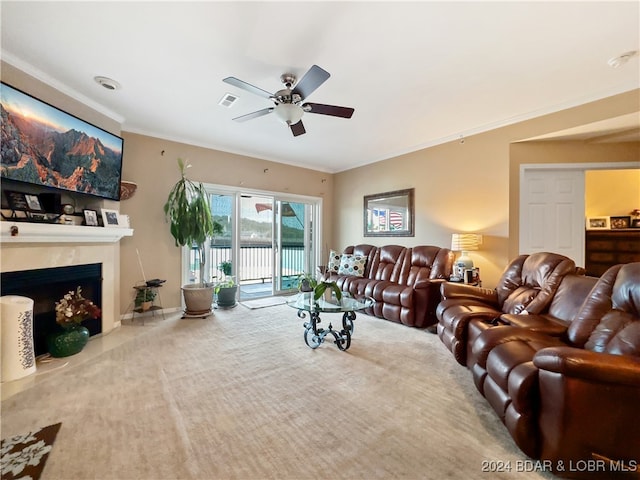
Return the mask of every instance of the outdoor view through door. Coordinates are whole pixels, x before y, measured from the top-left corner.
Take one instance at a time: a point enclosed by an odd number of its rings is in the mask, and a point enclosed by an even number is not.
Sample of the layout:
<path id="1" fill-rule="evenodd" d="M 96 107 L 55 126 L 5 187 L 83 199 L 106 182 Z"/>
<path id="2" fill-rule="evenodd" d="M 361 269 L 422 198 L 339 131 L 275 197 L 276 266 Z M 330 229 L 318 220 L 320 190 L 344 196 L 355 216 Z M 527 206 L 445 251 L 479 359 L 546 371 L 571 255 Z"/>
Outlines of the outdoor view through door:
<path id="1" fill-rule="evenodd" d="M 239 284 L 239 301 L 296 291 L 299 273 L 315 271 L 318 256 L 315 226 L 319 217 L 320 200 L 274 195 L 264 193 L 230 192 L 223 193 L 212 187 L 207 189 L 210 194 L 213 218 L 223 226 L 224 233 L 213 238 L 208 244 L 207 258 L 208 270 L 213 281 L 217 282 L 230 277 Z M 195 282 L 196 261 L 194 253 L 190 251 L 188 265 L 188 282 Z"/>

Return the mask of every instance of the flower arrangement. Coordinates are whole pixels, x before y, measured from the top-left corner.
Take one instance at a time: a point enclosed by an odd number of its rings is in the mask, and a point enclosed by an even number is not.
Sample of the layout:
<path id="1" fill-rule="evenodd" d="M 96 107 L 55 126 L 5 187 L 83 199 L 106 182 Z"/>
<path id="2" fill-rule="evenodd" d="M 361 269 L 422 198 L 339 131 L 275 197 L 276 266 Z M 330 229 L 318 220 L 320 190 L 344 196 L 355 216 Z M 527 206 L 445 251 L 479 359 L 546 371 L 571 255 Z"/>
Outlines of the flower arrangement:
<path id="1" fill-rule="evenodd" d="M 55 303 L 56 318 L 56 322 L 63 327 L 78 325 L 85 320 L 89 318 L 98 318 L 102 311 L 92 301 L 87 299 L 82 296 L 81 287 L 77 287 L 76 291 L 69 291 L 60 301 Z"/>

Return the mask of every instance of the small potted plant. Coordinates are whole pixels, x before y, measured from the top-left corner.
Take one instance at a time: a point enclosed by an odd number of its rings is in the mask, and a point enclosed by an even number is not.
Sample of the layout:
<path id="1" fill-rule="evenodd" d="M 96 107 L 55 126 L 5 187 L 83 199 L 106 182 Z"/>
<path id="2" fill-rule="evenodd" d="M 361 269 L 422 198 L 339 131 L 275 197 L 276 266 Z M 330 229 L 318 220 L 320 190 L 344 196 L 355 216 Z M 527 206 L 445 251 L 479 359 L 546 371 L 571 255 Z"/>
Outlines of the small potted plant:
<path id="1" fill-rule="evenodd" d="M 309 292 L 313 292 L 318 283 L 316 279 L 310 274 L 304 273 L 299 274 L 297 279 L 298 283 L 298 291 L 304 293 Z"/>
<path id="2" fill-rule="evenodd" d="M 314 288 L 314 300 L 317 301 L 320 297 L 324 296 L 325 301 L 329 302 L 334 303 L 333 299 L 333 295 L 335 295 L 335 298 L 339 304 L 342 298 L 342 293 L 340 289 L 335 281 L 320 281 Z"/>
<path id="3" fill-rule="evenodd" d="M 215 291 L 217 302 L 218 307 L 232 307 L 236 305 L 237 285 L 234 277 L 229 275 L 230 276 L 225 276 L 223 280 L 215 285 Z"/>
<path id="4" fill-rule="evenodd" d="M 317 302 L 320 298 L 324 296 L 325 300 L 333 303 L 333 295 L 339 303 L 342 298 L 342 292 L 335 281 L 319 281 L 310 274 L 306 273 L 303 273 L 298 276 L 298 290 L 302 293 L 313 292 L 314 301 Z"/>
<path id="5" fill-rule="evenodd" d="M 219 307 L 232 307 L 236 305 L 237 289 L 238 287 L 234 276 L 232 276 L 232 262 L 228 260 L 218 263 L 218 268 L 222 273 L 222 281 L 218 282 L 215 286 L 216 302 Z"/>
<path id="6" fill-rule="evenodd" d="M 225 275 L 223 276 L 230 276 L 232 272 L 232 262 L 228 260 L 227 260 L 220 262 L 218 266 L 219 270 Z"/>
<path id="7" fill-rule="evenodd" d="M 137 288 L 136 296 L 134 302 L 136 308 L 141 309 L 141 311 L 148 311 L 151 307 L 156 296 L 156 292 L 151 288 Z"/>

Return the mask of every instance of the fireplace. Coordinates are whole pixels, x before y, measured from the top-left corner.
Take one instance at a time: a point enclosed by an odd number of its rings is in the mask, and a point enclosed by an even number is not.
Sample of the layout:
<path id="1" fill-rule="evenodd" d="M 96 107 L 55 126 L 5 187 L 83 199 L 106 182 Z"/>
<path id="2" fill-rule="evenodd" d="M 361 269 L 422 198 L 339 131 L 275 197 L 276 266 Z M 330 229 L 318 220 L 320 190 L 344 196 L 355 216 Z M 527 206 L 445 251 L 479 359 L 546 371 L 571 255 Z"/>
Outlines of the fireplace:
<path id="1" fill-rule="evenodd" d="M 33 325 L 34 347 L 36 356 L 47 353 L 46 336 L 58 328 L 55 319 L 55 302 L 62 298 L 68 292 L 80 286 L 84 297 L 92 301 L 98 306 L 102 307 L 102 263 L 88 264 L 27 270 L 1 273 L 1 279 L 0 290 L 2 295 L 18 295 L 34 299 Z M 102 332 L 102 322 L 99 318 L 86 320 L 83 325 L 88 328 L 91 336 Z"/>
<path id="2" fill-rule="evenodd" d="M 71 267 L 95 264 L 101 264 L 101 280 L 100 305 L 102 312 L 100 328 L 102 335 L 108 334 L 120 325 L 120 250 L 119 243 L 122 238 L 134 235 L 132 229 L 109 227 L 93 227 L 70 225 L 28 223 L 1 221 L 0 226 L 0 236 L 2 243 L 0 250 L 0 273 L 7 273 L 63 267 Z M 75 284 L 68 289 L 75 288 Z M 62 291 L 61 296 L 67 291 Z"/>

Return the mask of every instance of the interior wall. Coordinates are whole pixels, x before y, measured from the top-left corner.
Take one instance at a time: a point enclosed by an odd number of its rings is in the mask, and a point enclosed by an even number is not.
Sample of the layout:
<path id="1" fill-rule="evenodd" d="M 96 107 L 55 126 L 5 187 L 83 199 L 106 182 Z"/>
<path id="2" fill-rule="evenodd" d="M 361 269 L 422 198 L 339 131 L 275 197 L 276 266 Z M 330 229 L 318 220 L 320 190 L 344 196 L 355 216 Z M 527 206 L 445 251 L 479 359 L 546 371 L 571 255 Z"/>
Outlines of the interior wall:
<path id="1" fill-rule="evenodd" d="M 162 306 L 166 308 L 181 306 L 180 282 L 181 262 L 180 248 L 176 247 L 164 217 L 163 206 L 172 187 L 179 178 L 178 156 L 193 165 L 187 172 L 188 177 L 199 182 L 244 188 L 313 196 L 323 198 L 323 245 L 332 234 L 332 222 L 326 220 L 333 208 L 333 176 L 327 173 L 261 160 L 123 131 L 125 157 L 123 179 L 137 183 L 138 187 L 133 197 L 120 202 L 120 212 L 129 215 L 134 235 L 121 240 L 121 279 L 122 289 L 121 312 L 125 313 L 133 297 L 133 285 L 142 280 L 142 276 L 137 257 L 138 251 L 147 278 L 159 278 L 168 280 L 161 289 Z"/>
<path id="2" fill-rule="evenodd" d="M 640 103 L 640 89 L 465 138 L 418 151 L 336 174 L 334 196 L 337 222 L 331 248 L 341 249 L 350 244 L 367 243 L 380 246 L 384 244 L 449 246 L 452 232 L 475 232 L 484 234 L 484 242 L 479 251 L 470 253 L 475 265 L 480 267 L 483 286 L 493 288 L 508 263 L 518 253 L 519 187 L 519 168 L 521 163 L 561 163 L 585 161 L 585 156 L 591 156 L 591 145 L 573 142 L 569 145 L 555 145 L 549 142 L 534 148 L 545 148 L 536 152 L 526 144 L 513 143 L 529 138 L 638 111 Z M 363 196 L 376 193 L 415 187 L 416 231 L 414 237 L 365 237 L 363 233 Z M 592 161 L 639 161 L 640 154 L 638 143 L 601 146 Z"/>
<path id="3" fill-rule="evenodd" d="M 630 216 L 631 210 L 640 209 L 640 168 L 624 170 L 594 170 L 585 172 L 585 217 L 606 216 Z"/>

